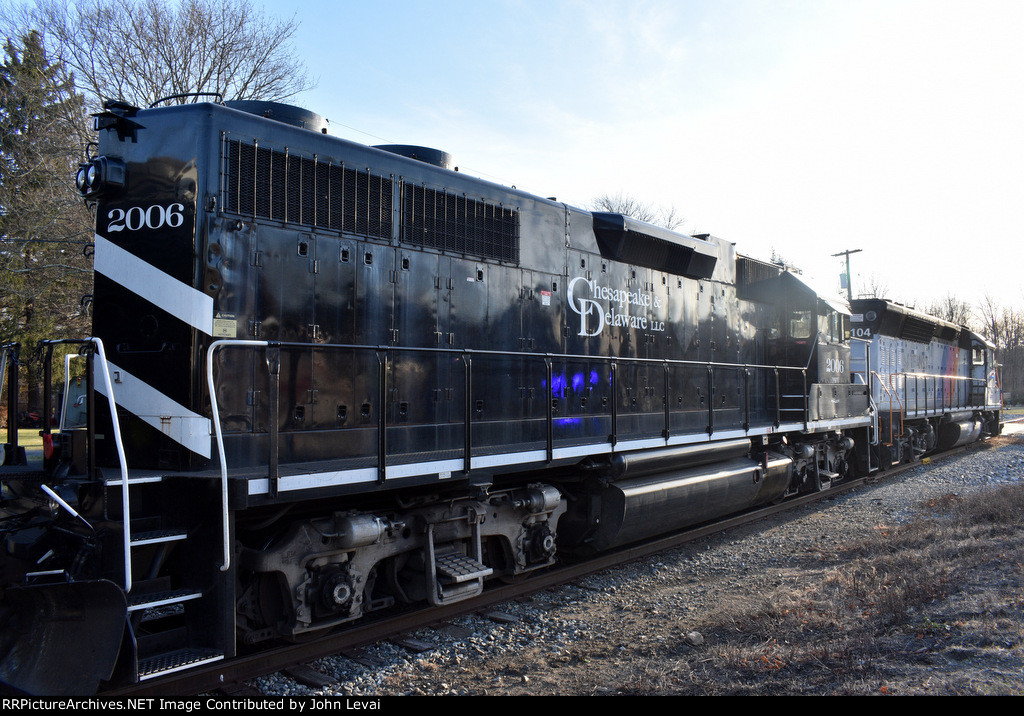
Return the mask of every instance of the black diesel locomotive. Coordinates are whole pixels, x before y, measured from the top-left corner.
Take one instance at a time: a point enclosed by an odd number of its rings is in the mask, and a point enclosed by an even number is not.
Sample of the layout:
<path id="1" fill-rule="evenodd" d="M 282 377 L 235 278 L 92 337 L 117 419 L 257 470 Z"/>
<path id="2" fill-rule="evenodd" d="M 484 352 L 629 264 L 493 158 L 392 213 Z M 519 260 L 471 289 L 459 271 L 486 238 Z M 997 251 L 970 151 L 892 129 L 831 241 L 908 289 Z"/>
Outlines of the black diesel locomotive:
<path id="1" fill-rule="evenodd" d="M 274 639 L 302 639 L 388 607 L 411 603 L 447 604 L 479 594 L 493 580 L 512 580 L 564 560 L 626 544 L 861 474 L 900 459 L 898 436 L 880 429 L 871 391 L 880 376 L 864 348 L 860 372 L 851 371 L 850 307 L 777 267 L 737 255 L 733 245 L 709 235 L 686 236 L 615 214 L 591 213 L 453 171 L 446 153 L 408 146 L 367 147 L 330 137 L 319 116 L 275 103 L 195 103 L 142 110 L 113 102 L 97 117 L 98 151 L 79 171 L 79 190 L 96 209 L 94 336 L 42 344 L 52 362 L 69 351 L 60 429 L 46 423 L 43 469 L 28 469 L 10 444 L 3 476 L 3 682 L 31 693 L 91 692 L 105 683 L 129 683 L 233 655 Z M 936 409 L 926 417 L 937 426 L 951 417 L 983 426 L 974 437 L 999 430 L 998 396 L 986 371 L 968 374 L 955 411 Z M 972 346 L 970 337 L 955 342 L 954 353 Z"/>

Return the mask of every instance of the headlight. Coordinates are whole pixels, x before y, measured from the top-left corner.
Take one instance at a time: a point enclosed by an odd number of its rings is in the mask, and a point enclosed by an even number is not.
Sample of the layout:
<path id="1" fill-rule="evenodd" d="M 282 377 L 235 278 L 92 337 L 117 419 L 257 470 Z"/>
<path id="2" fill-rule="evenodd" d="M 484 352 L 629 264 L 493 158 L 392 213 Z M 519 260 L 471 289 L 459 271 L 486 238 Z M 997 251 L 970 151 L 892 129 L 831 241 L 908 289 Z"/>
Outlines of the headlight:
<path id="1" fill-rule="evenodd" d="M 86 180 L 88 165 L 81 165 L 76 176 L 76 186 L 80 193 L 85 194 L 86 192 Z"/>
<path id="2" fill-rule="evenodd" d="M 108 157 L 102 156 L 96 158 L 85 164 L 80 165 L 76 177 L 76 185 L 81 195 L 88 198 L 93 198 L 105 193 L 109 193 L 123 188 L 126 180 L 126 171 L 124 163 L 120 160 Z"/>

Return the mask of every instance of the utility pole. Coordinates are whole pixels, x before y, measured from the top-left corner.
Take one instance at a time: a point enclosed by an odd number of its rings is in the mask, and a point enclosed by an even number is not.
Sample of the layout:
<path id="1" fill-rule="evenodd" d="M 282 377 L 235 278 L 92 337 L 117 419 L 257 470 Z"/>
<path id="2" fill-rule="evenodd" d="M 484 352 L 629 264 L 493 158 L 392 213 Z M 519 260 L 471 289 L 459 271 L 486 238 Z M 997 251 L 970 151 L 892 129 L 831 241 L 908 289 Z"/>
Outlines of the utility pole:
<path id="1" fill-rule="evenodd" d="M 861 252 L 861 249 L 857 249 L 853 250 L 848 250 L 831 255 L 834 257 L 845 256 L 846 264 L 846 279 L 848 300 L 852 301 L 852 283 L 850 271 L 850 254 Z"/>

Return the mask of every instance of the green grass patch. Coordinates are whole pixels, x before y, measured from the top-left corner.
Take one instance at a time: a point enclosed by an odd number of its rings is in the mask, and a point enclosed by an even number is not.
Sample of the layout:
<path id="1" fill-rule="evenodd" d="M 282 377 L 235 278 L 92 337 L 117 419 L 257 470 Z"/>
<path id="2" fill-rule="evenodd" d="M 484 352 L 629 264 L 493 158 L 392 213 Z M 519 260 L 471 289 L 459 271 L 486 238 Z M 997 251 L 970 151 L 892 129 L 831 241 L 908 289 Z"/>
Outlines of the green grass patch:
<path id="1" fill-rule="evenodd" d="M 18 441 L 19 445 L 28 449 L 41 449 L 43 445 L 42 438 L 39 433 L 40 432 L 38 428 L 18 429 Z"/>

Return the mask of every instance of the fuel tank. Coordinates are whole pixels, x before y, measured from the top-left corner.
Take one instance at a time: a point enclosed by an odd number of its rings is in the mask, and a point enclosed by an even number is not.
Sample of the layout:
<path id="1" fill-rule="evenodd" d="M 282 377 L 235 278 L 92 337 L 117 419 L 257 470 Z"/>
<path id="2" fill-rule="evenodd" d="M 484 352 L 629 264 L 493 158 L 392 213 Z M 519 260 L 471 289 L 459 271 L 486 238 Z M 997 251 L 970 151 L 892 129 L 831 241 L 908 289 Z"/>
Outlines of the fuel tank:
<path id="1" fill-rule="evenodd" d="M 578 505 L 586 505 L 591 511 L 586 529 L 581 528 L 581 521 L 569 519 L 565 542 L 576 542 L 576 548 L 595 552 L 627 544 L 714 519 L 780 498 L 791 484 L 792 461 L 786 457 L 769 453 L 760 461 L 747 457 L 731 457 L 725 460 L 658 471 L 648 469 L 666 458 L 653 456 L 646 460 L 639 456 L 631 460 L 633 470 L 622 470 L 622 478 L 602 482 L 590 492 L 586 500 L 576 500 Z M 737 449 L 722 446 L 724 454 Z"/>
<path id="2" fill-rule="evenodd" d="M 944 450 L 964 445 L 978 440 L 981 434 L 983 423 L 975 420 L 947 422 L 939 427 L 939 448 Z"/>

